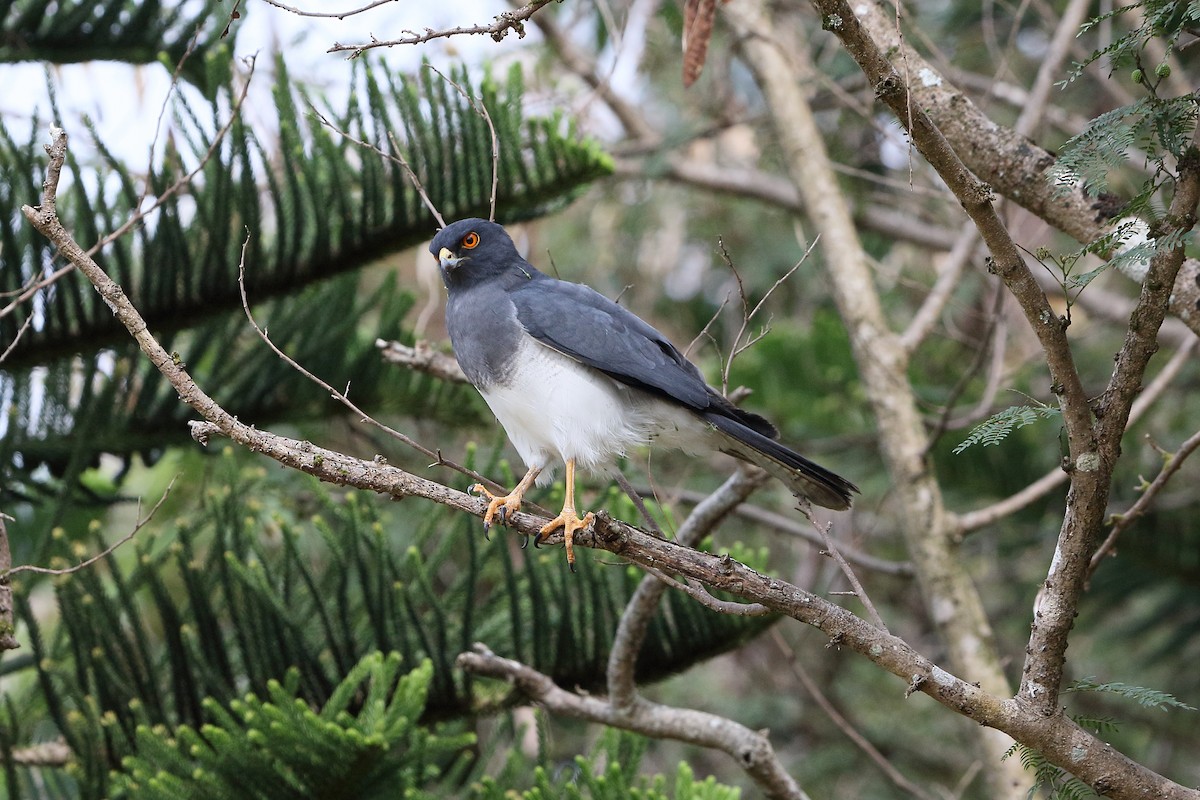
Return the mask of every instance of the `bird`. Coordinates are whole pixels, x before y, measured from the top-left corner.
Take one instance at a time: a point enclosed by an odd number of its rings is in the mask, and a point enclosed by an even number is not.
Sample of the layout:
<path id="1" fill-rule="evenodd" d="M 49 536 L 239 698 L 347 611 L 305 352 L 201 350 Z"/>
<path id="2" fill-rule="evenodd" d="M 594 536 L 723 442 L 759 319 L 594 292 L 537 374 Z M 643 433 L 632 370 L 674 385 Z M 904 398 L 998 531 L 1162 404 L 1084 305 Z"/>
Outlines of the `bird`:
<path id="1" fill-rule="evenodd" d="M 592 511 L 580 516 L 575 503 L 575 470 L 608 473 L 629 449 L 648 444 L 677 448 L 693 454 L 716 450 L 760 467 L 783 482 L 793 493 L 827 509 L 849 509 L 856 485 L 780 443 L 776 427 L 760 415 L 739 408 L 708 384 L 699 370 L 663 334 L 629 310 L 587 286 L 557 279 L 540 271 L 522 257 L 504 226 L 488 220 L 470 217 L 444 225 L 429 244 L 447 291 L 446 325 L 456 359 L 504 429 L 528 470 L 509 494 L 495 494 L 476 483 L 469 490 L 487 498 L 483 529 L 512 520 L 530 486 L 549 484 L 558 463 L 565 464 L 565 497 L 561 513 L 540 529 L 535 544 L 562 528 L 568 564 L 574 571 L 573 536 L 594 523 Z"/>

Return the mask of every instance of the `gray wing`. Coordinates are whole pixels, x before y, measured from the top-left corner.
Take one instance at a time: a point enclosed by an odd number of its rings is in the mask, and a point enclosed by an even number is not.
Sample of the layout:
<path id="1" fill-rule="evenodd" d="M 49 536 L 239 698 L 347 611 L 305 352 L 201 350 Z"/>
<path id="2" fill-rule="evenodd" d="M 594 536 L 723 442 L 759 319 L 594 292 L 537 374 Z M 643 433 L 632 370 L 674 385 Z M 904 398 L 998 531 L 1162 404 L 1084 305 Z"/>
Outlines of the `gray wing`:
<path id="1" fill-rule="evenodd" d="M 620 381 L 700 411 L 710 408 L 713 402 L 709 387 L 698 370 L 658 331 L 628 310 L 586 286 L 557 280 L 541 274 L 511 292 L 518 319 L 527 332 L 538 341 Z"/>

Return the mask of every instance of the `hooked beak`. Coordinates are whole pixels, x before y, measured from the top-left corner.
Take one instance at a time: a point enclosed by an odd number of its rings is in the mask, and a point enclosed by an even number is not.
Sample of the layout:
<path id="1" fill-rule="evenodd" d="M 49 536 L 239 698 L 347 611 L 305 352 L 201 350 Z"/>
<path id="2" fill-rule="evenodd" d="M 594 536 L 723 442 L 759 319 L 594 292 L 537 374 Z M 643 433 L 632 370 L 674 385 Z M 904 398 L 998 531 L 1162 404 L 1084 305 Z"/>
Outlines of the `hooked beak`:
<path id="1" fill-rule="evenodd" d="M 440 249 L 438 256 L 438 261 L 441 268 L 447 271 L 453 271 L 461 262 L 465 260 L 463 257 L 457 257 L 447 248 L 444 247 Z"/>

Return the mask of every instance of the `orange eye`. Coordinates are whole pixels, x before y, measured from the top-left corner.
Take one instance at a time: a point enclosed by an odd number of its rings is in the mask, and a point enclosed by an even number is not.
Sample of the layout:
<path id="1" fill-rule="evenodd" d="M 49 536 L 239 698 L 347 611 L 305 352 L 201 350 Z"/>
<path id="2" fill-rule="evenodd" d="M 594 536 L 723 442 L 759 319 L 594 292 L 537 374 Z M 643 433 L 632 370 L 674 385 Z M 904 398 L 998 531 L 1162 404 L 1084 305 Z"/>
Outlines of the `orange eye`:
<path id="1" fill-rule="evenodd" d="M 475 232 L 471 232 L 464 236 L 461 243 L 463 248 L 468 249 L 474 249 L 480 242 L 480 236 Z"/>

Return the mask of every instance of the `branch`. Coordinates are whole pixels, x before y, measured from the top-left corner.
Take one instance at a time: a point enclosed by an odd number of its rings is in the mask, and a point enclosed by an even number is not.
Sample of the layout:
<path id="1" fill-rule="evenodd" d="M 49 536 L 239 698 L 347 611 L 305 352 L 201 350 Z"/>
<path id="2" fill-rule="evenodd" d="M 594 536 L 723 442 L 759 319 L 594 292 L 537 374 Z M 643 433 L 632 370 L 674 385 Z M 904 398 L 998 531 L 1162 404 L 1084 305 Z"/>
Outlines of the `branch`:
<path id="1" fill-rule="evenodd" d="M 992 505 L 960 515 L 957 519 L 957 536 L 961 537 L 988 526 L 1033 503 L 1067 481 L 1069 474 L 1056 467 L 1018 492 Z M 1141 417 L 1161 396 L 1186 365 L 1190 364 L 1193 350 L 1200 340 L 1189 334 L 1189 339 L 1181 346 L 1133 404 L 1127 424 L 1127 428 L 1136 423 Z"/>
<path id="2" fill-rule="evenodd" d="M 426 28 L 424 32 L 406 31 L 409 35 L 389 40 L 380 40 L 372 36 L 370 42 L 355 44 L 335 43 L 325 52 L 329 53 L 350 51 L 349 58 L 358 58 L 370 49 L 403 45 L 416 45 L 440 38 L 446 38 L 459 35 L 488 35 L 496 42 L 502 41 L 510 31 L 515 31 L 520 39 L 526 35 L 524 23 L 530 19 L 537 10 L 550 3 L 552 0 L 532 0 L 528 4 L 512 11 L 505 11 L 495 17 L 492 23 L 485 25 L 478 25 L 437 30 Z"/>
<path id="3" fill-rule="evenodd" d="M 24 572 L 59 576 L 75 573 L 105 558 L 134 537 L 153 517 L 166 500 L 178 478 L 177 474 L 171 480 L 160 498 L 150 510 L 146 517 L 138 519 L 133 528 L 124 537 L 95 555 L 76 565 L 65 568 L 49 568 L 32 565 L 22 565 L 0 572 L 0 580 L 6 583 L 11 576 Z M 140 518 L 140 499 L 138 513 Z"/>
<path id="4" fill-rule="evenodd" d="M 1154 499 L 1166 485 L 1171 478 L 1182 466 L 1184 462 L 1196 449 L 1200 448 L 1200 432 L 1197 432 L 1180 445 L 1177 451 L 1166 455 L 1164 464 L 1159 473 L 1129 510 L 1120 514 L 1114 514 L 1112 527 L 1108 536 L 1091 558 L 1086 575 L 1090 579 L 1104 558 L 1113 553 L 1118 536 L 1147 511 Z"/>
<path id="5" fill-rule="evenodd" d="M 13 519 L 0 511 L 0 653 L 5 651 L 18 649 L 20 645 L 15 638 L 15 623 L 13 594 L 9 578 L 11 567 L 11 552 L 9 544 L 6 522 Z"/>
<path id="6" fill-rule="evenodd" d="M 415 342 L 411 347 L 396 341 L 388 341 L 379 338 L 375 343 L 385 361 L 428 374 L 443 381 L 455 383 L 468 383 L 466 377 L 454 356 L 446 354 L 434 349 L 427 341 L 421 340 Z"/>
<path id="7" fill-rule="evenodd" d="M 920 79 L 910 86 L 913 107 L 928 115 L 955 151 L 963 157 L 965 166 L 987 183 L 989 187 L 1083 244 L 1098 240 L 1122 222 L 1108 219 L 1099 209 L 1097 198 L 1086 195 L 1081 189 L 1062 196 L 1045 177 L 1045 170 L 1055 162 L 1055 155 L 1014 130 L 997 124 L 900 36 L 894 13 L 871 1 L 856 4 L 851 16 L 845 3 L 821 2 L 816 3 L 827 23 L 831 18 L 826 11 L 841 15 L 866 29 L 882 51 L 896 53 Z M 1175 284 L 1169 310 L 1200 336 L 1200 260 L 1188 258 Z M 1126 276 L 1140 282 L 1140 276 L 1131 270 Z M 831 9 L 836 4 L 842 11 Z"/>
<path id="8" fill-rule="evenodd" d="M 614 635 L 607 666 L 607 684 L 611 702 L 618 710 L 631 706 L 637 698 L 636 688 L 635 665 L 651 620 L 668 585 L 654 576 L 649 576 L 641 581 L 625 608 Z M 693 547 L 709 534 L 713 528 L 765 481 L 766 472 L 739 464 L 738 470 L 713 493 L 698 503 L 678 529 L 676 540 L 682 547 Z"/>
<path id="9" fill-rule="evenodd" d="M 594 722 L 639 733 L 654 738 L 668 738 L 726 752 L 753 778 L 767 797 L 795 800 L 807 800 L 808 796 L 782 768 L 766 736 L 726 718 L 695 710 L 669 707 L 638 698 L 630 705 L 619 708 L 600 698 L 568 692 L 558 687 L 550 677 L 516 661 L 497 656 L 482 644 L 476 644 L 473 651 L 459 654 L 456 665 L 472 674 L 504 680 L 514 685 L 532 701 L 553 713 Z"/>
<path id="10" fill-rule="evenodd" d="M 1154 253 L 1111 378 L 1096 407 L 1096 425 L 1086 462 L 1076 457 L 1066 512 L 1053 558 L 1037 602 L 1022 677 L 1021 695 L 1044 713 L 1057 713 L 1068 635 L 1077 613 L 1079 595 L 1083 592 L 1107 509 L 1113 469 L 1120 455 L 1121 440 L 1150 358 L 1158 349 L 1157 333 L 1166 315 L 1171 292 L 1185 257 L 1183 245 L 1158 249 Z M 1175 194 L 1157 236 L 1165 236 L 1190 230 L 1196 226 L 1196 210 L 1200 200 L 1200 153 L 1195 140 L 1180 160 Z"/>

